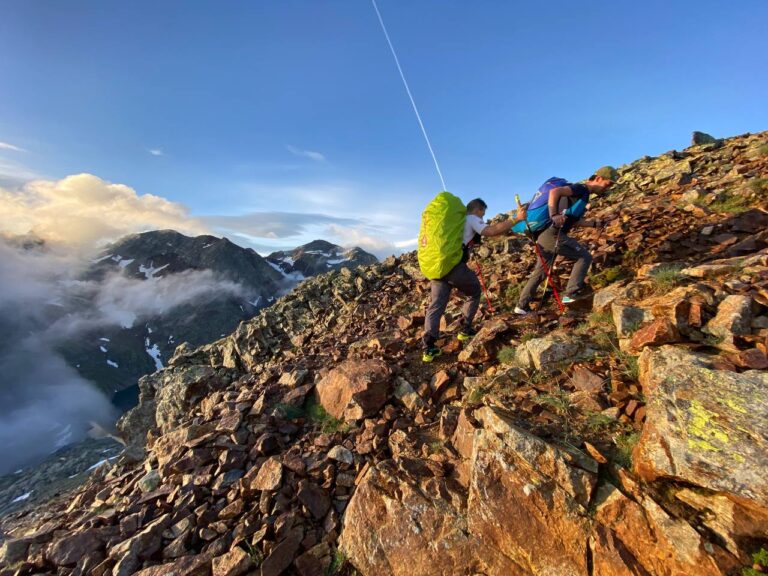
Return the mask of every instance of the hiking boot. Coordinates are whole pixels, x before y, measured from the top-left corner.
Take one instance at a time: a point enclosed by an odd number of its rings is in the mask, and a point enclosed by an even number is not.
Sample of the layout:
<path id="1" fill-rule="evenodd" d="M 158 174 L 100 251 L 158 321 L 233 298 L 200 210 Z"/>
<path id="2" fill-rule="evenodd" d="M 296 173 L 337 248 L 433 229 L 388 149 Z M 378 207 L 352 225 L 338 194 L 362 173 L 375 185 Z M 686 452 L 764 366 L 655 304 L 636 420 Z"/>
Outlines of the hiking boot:
<path id="1" fill-rule="evenodd" d="M 514 309 L 514 313 L 521 316 L 526 316 L 530 314 L 531 314 L 531 310 L 527 309 L 528 308 L 523 308 L 516 306 Z"/>
<path id="2" fill-rule="evenodd" d="M 469 340 L 477 334 L 476 330 L 472 328 L 463 328 L 457 335 L 457 339 L 462 342 Z"/>
<path id="3" fill-rule="evenodd" d="M 566 295 L 561 298 L 561 303 L 565 305 L 575 303 L 577 298 L 569 296 Z"/>
<path id="4" fill-rule="evenodd" d="M 441 349 L 437 347 L 431 347 L 424 349 L 422 361 L 428 363 L 433 361 L 437 357 L 441 355 L 442 353 Z"/>

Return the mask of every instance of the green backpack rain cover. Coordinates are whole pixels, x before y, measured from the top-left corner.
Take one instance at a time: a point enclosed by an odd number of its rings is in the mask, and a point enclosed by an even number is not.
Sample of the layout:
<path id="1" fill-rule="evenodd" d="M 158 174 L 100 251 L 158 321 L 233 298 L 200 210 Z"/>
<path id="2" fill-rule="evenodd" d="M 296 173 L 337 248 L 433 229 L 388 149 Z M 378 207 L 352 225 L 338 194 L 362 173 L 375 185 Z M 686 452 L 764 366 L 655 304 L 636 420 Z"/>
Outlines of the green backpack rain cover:
<path id="1" fill-rule="evenodd" d="M 442 191 L 427 206 L 422 215 L 418 246 L 418 259 L 421 271 L 430 280 L 443 278 L 461 261 L 463 253 L 463 236 L 466 217 L 466 208 L 459 198 L 446 191 Z"/>

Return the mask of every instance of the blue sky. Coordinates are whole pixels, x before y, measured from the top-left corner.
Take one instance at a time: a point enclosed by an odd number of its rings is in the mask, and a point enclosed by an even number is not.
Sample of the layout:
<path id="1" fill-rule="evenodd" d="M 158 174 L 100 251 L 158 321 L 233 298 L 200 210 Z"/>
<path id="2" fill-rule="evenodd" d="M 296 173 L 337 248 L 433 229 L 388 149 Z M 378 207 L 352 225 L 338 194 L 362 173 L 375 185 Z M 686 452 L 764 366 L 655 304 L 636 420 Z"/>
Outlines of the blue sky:
<path id="1" fill-rule="evenodd" d="M 298 245 L 321 235 L 341 243 L 359 243 L 385 253 L 394 244 L 416 238 L 420 211 L 441 186 L 370 2 L 365 0 L 189 1 L 138 2 L 5 0 L 0 9 L 0 181 L 10 187 L 34 177 L 56 180 L 82 172 L 181 204 L 215 231 L 264 251 Z M 724 137 L 768 129 L 768 33 L 767 1 L 548 2 L 379 0 L 379 6 L 424 120 L 449 189 L 463 198 L 484 197 L 492 214 L 513 208 L 515 192 L 526 198 L 549 175 L 580 179 L 602 164 L 620 165 L 638 158 L 688 146 L 693 129 Z"/>

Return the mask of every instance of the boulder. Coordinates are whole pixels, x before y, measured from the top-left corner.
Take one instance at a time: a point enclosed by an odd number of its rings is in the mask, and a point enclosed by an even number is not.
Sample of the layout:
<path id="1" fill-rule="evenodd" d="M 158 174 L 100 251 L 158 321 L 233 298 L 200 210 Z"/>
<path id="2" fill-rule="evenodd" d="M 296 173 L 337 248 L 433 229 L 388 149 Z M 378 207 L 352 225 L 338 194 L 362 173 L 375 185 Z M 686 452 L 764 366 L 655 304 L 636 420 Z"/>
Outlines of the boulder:
<path id="1" fill-rule="evenodd" d="M 669 318 L 664 317 L 660 317 L 645 325 L 638 329 L 631 337 L 629 347 L 630 351 L 635 352 L 639 351 L 648 346 L 657 346 L 678 341 L 680 337 L 679 331 Z"/>
<path id="2" fill-rule="evenodd" d="M 346 420 L 357 420 L 375 414 L 388 400 L 390 393 L 391 370 L 383 360 L 347 360 L 331 371 L 319 382 L 315 389 L 319 402 L 329 414 L 336 418 Z"/>
<path id="3" fill-rule="evenodd" d="M 211 576 L 211 558 L 206 554 L 200 554 L 181 557 L 172 562 L 150 567 L 135 572 L 134 576 Z"/>
<path id="4" fill-rule="evenodd" d="M 369 469 L 354 493 L 345 512 L 340 547 L 360 573 L 381 576 L 410 576 L 416 574 L 468 574 L 476 563 L 472 549 L 473 539 L 468 535 L 466 517 L 438 491 L 425 489 L 429 483 L 439 485 L 439 480 L 404 471 L 395 460 L 386 460 Z M 443 482 L 441 491 L 448 491 Z"/>
<path id="5" fill-rule="evenodd" d="M 596 502 L 595 525 L 590 542 L 593 566 L 593 576 L 640 575 L 660 576 L 665 575 L 725 576 L 727 571 L 735 567 L 734 559 L 706 540 L 685 521 L 671 516 L 651 498 L 641 497 L 640 504 L 626 496 L 615 487 L 608 485 L 600 493 Z"/>
<path id="6" fill-rule="evenodd" d="M 458 357 L 459 361 L 477 364 L 482 363 L 495 358 L 498 346 L 497 337 L 509 329 L 506 323 L 502 318 L 497 318 L 487 322 L 486 321 L 477 333 L 463 348 Z"/>
<path id="7" fill-rule="evenodd" d="M 516 361 L 519 366 L 527 369 L 534 368 L 541 371 L 550 372 L 555 371 L 565 363 L 569 363 L 590 358 L 595 355 L 595 351 L 584 347 L 581 343 L 574 341 L 563 335 L 548 335 L 541 338 L 535 338 L 521 344 L 516 351 Z"/>
<path id="8" fill-rule="evenodd" d="M 706 331 L 714 336 L 718 337 L 721 341 L 716 345 L 722 349 L 736 351 L 735 337 L 750 334 L 751 330 L 751 316 L 752 297 L 740 295 L 729 295 L 722 300 L 717 309 L 717 314 L 706 326 Z"/>
<path id="9" fill-rule="evenodd" d="M 718 142 L 718 140 L 712 136 L 706 133 L 698 131 L 693 131 L 692 136 L 691 145 L 694 146 L 708 144 L 713 144 Z"/>
<path id="10" fill-rule="evenodd" d="M 53 542 L 48 550 L 47 555 L 48 560 L 55 565 L 60 566 L 74 565 L 83 557 L 87 554 L 104 548 L 105 541 L 104 528 L 89 528 L 82 531 L 73 533 Z"/>
<path id="11" fill-rule="evenodd" d="M 228 552 L 220 556 L 213 558 L 212 563 L 212 576 L 240 576 L 248 571 L 252 565 L 252 561 L 249 555 L 241 548 L 236 546 Z"/>
<path id="12" fill-rule="evenodd" d="M 713 369 L 711 363 L 715 358 L 671 346 L 663 346 L 657 349 L 645 349 L 640 357 L 640 381 L 647 399 L 645 425 L 633 456 L 635 469 L 640 476 L 650 481 L 667 478 L 726 494 L 755 508 L 768 509 L 768 477 L 763 471 L 768 458 L 768 403 L 764 400 L 768 386 L 768 373 L 755 371 L 740 373 Z"/>
<path id="13" fill-rule="evenodd" d="M 568 453 L 516 427 L 492 408 L 486 407 L 475 412 L 475 416 L 484 426 L 476 435 L 471 460 L 471 480 L 467 510 L 469 533 L 480 542 L 478 555 L 488 564 L 487 572 L 494 574 L 556 574 L 565 576 L 588 575 L 587 548 L 590 524 L 588 506 L 591 493 L 597 480 L 597 463 L 586 455 Z"/>

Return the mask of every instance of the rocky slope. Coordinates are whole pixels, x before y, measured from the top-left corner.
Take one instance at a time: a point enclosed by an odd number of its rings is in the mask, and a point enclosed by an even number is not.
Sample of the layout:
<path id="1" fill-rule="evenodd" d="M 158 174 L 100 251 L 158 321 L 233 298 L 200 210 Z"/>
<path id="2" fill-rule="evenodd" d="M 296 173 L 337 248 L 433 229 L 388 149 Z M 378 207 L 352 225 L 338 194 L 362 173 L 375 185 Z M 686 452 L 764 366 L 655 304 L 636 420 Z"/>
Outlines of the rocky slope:
<path id="1" fill-rule="evenodd" d="M 377 258 L 358 247 L 346 250 L 339 246 L 323 240 L 316 240 L 288 252 L 282 251 L 275 252 L 267 256 L 267 261 L 278 268 L 283 274 L 301 279 L 341 268 L 353 268 L 357 266 L 377 263 Z"/>
<path id="2" fill-rule="evenodd" d="M 71 494 L 5 516 L 1 574 L 113 574 L 318 575 L 343 572 L 365 574 L 608 575 L 739 574 L 754 563 L 757 574 L 768 547 L 768 442 L 766 390 L 768 383 L 768 132 L 700 145 L 622 166 L 618 187 L 591 209 L 607 226 L 577 233 L 597 257 L 590 279 L 596 293 L 561 316 L 546 301 L 536 315 L 521 319 L 509 313 L 535 257 L 525 238 L 513 237 L 484 245 L 478 256 L 497 311 L 480 310 L 478 335 L 464 348 L 453 337 L 461 301 L 451 301 L 441 343 L 446 354 L 430 366 L 420 363 L 419 335 L 429 291 L 412 254 L 354 270 L 345 269 L 311 279 L 226 337 L 200 348 L 179 347 L 167 368 L 141 379 L 141 404 L 120 421 L 128 451 Z M 557 266 L 562 283 L 569 267 Z"/>

